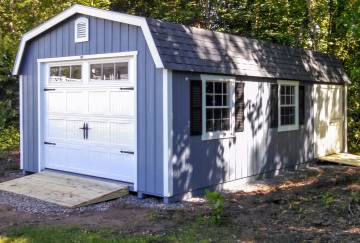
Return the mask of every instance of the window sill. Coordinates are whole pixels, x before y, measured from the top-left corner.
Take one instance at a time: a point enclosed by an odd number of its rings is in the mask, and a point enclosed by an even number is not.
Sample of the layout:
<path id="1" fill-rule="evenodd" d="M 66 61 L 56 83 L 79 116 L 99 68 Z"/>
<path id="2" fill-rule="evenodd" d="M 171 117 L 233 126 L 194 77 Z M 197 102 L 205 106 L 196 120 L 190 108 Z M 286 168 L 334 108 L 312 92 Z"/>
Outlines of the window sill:
<path id="1" fill-rule="evenodd" d="M 209 140 L 222 139 L 231 138 L 235 137 L 235 134 L 232 132 L 228 131 L 226 132 L 209 132 L 202 134 L 201 139 L 204 140 Z"/>
<path id="2" fill-rule="evenodd" d="M 279 126 L 278 128 L 278 132 L 282 132 L 291 131 L 299 130 L 299 125 L 289 125 L 285 126 Z"/>

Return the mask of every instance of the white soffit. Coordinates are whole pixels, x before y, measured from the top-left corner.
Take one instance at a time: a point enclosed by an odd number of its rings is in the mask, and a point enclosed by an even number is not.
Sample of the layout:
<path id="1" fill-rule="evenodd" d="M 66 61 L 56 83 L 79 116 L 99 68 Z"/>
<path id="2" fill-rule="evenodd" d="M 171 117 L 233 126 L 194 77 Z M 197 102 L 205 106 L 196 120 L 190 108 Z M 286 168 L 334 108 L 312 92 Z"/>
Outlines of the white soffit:
<path id="1" fill-rule="evenodd" d="M 19 50 L 18 50 L 12 74 L 17 75 L 18 73 L 22 57 L 24 53 L 26 42 L 49 29 L 55 25 L 70 17 L 75 14 L 81 14 L 123 23 L 131 25 L 139 26 L 142 30 L 145 37 L 146 42 L 148 46 L 157 68 L 162 68 L 164 67 L 152 36 L 149 27 L 145 18 L 137 16 L 105 10 L 95 8 L 76 4 L 71 7 L 65 10 L 37 27 L 26 33 L 23 36 L 20 43 Z"/>

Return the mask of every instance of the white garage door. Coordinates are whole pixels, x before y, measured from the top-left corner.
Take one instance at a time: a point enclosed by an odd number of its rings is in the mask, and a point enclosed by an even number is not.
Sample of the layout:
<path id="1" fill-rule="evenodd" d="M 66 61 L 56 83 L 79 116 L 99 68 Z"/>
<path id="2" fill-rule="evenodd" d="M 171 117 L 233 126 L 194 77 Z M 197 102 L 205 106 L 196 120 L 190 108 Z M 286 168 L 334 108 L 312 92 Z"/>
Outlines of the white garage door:
<path id="1" fill-rule="evenodd" d="M 340 152 L 342 152 L 343 148 L 343 138 L 344 116 L 344 90 L 343 86 L 335 85 L 314 85 L 314 103 L 315 137 L 315 156 L 319 157 Z"/>
<path id="2" fill-rule="evenodd" d="M 128 63 L 124 62 L 107 61 L 100 63 L 82 62 L 69 65 L 50 65 L 45 90 L 45 114 L 43 134 L 44 138 L 44 150 L 43 155 L 46 168 L 61 170 L 129 182 L 134 182 L 136 172 L 135 149 L 135 103 L 134 82 L 129 80 L 128 69 Z"/>

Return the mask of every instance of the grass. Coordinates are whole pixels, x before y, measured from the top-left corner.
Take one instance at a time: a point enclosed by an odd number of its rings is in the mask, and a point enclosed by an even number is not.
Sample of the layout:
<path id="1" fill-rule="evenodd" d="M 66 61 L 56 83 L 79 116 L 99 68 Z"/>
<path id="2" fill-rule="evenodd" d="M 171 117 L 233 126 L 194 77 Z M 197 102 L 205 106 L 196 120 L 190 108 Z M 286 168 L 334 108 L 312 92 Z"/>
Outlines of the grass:
<path id="1" fill-rule="evenodd" d="M 216 226 L 206 223 L 203 217 L 184 227 L 179 227 L 176 231 L 163 234 L 148 234 L 122 235 L 113 231 L 104 229 L 100 230 L 91 230 L 78 227 L 54 226 L 30 226 L 12 229 L 5 235 L 0 237 L 0 243 L 48 243 L 59 243 L 70 242 L 82 243 L 113 242 L 128 243 L 163 242 L 217 242 L 226 240 L 227 237 L 234 237 L 229 226 Z"/>
<path id="2" fill-rule="evenodd" d="M 13 230 L 5 236 L 0 237 L 0 243 L 30 243 L 34 242 L 39 243 L 46 242 L 56 243 L 73 242 L 80 243 L 84 242 L 88 243 L 107 242 L 122 242 L 127 243 L 134 242 L 171 241 L 171 239 L 167 237 L 145 235 L 123 236 L 120 235 L 115 232 L 108 230 L 90 230 L 77 227 L 53 226 L 34 226 L 30 227 L 26 227 Z"/>

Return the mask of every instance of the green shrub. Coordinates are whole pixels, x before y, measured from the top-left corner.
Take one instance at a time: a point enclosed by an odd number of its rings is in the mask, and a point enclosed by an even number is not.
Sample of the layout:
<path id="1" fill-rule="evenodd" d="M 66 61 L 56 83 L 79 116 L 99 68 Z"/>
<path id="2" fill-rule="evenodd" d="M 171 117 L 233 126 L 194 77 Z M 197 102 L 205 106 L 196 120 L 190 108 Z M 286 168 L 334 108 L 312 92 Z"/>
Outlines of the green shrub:
<path id="1" fill-rule="evenodd" d="M 356 191 L 352 191 L 351 193 L 351 197 L 354 202 L 360 204 L 360 192 Z"/>
<path id="2" fill-rule="evenodd" d="M 326 192 L 321 195 L 322 204 L 323 204 L 325 208 L 330 208 L 335 202 L 335 198 L 331 193 L 327 192 Z"/>
<path id="3" fill-rule="evenodd" d="M 220 224 L 222 216 L 223 216 L 224 212 L 225 197 L 220 193 L 216 192 L 212 192 L 207 190 L 205 198 L 206 198 L 210 206 L 212 211 L 211 214 L 211 223 L 216 224 Z"/>
<path id="4" fill-rule="evenodd" d="M 17 150 L 19 149 L 20 137 L 18 129 L 12 126 L 10 127 L 4 128 L 0 128 L 0 152 L 8 151 Z"/>

